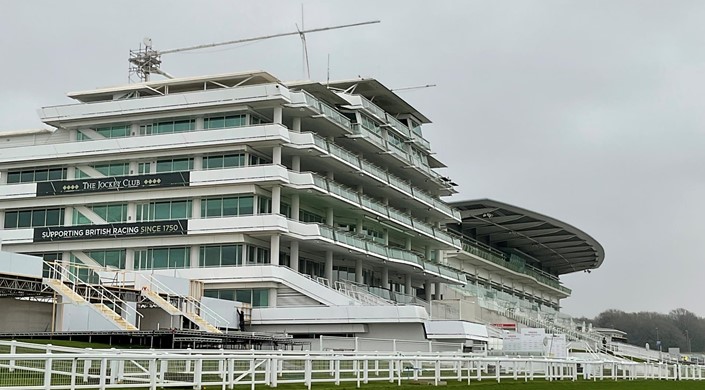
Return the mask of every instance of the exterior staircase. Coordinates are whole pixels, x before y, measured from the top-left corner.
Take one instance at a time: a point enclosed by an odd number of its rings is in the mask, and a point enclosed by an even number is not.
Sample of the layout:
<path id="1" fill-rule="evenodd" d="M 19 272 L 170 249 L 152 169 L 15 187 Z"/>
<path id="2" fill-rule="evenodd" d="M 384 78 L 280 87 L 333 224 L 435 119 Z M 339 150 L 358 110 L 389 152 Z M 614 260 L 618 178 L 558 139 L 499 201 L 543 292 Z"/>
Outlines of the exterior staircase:
<path id="1" fill-rule="evenodd" d="M 71 288 L 58 279 L 43 278 L 43 283 L 64 298 L 75 304 L 85 304 L 86 300 Z"/>
<path id="2" fill-rule="evenodd" d="M 187 311 L 182 314 L 199 327 L 200 330 L 204 330 L 213 333 L 223 333 L 222 331 L 208 322 L 203 318 L 194 312 Z"/>
<path id="3" fill-rule="evenodd" d="M 129 331 L 136 331 L 139 329 L 133 325 L 123 318 L 116 312 L 103 303 L 95 303 L 91 305 L 106 318 L 121 329 Z"/>
<path id="4" fill-rule="evenodd" d="M 161 297 L 158 293 L 145 286 L 142 288 L 141 295 L 169 314 L 173 316 L 178 315 L 183 315 L 183 313 L 175 306 L 165 299 Z"/>

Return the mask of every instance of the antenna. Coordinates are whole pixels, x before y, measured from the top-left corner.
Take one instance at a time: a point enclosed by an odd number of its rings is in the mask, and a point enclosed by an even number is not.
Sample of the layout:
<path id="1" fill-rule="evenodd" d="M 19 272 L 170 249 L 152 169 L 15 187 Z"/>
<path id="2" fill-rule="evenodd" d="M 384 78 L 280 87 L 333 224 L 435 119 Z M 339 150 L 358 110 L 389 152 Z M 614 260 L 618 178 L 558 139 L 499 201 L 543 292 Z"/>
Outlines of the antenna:
<path id="1" fill-rule="evenodd" d="M 308 53 L 307 49 L 307 45 L 305 33 L 301 31 L 305 29 L 304 24 L 304 7 L 301 3 L 301 29 L 299 29 L 297 24 L 297 30 L 300 36 L 302 43 L 302 48 L 303 64 L 306 74 L 304 75 L 308 81 L 311 77 L 310 74 L 310 66 Z"/>
<path id="2" fill-rule="evenodd" d="M 130 63 L 130 75 L 135 74 L 139 77 L 141 81 L 149 81 L 151 74 L 159 74 L 170 79 L 174 77 L 161 70 L 161 57 L 162 55 L 203 49 L 234 44 L 264 40 L 287 36 L 300 35 L 304 44 L 304 52 L 307 68 L 308 70 L 308 57 L 306 47 L 304 34 L 313 33 L 380 23 L 379 20 L 370 21 L 305 30 L 302 24 L 302 29 L 297 31 L 235 40 L 223 42 L 206 44 L 160 51 L 153 49 L 152 43 L 151 39 L 147 38 L 143 41 L 144 49 L 141 44 L 139 50 L 130 50 L 128 62 Z"/>
<path id="3" fill-rule="evenodd" d="M 419 89 L 430 88 L 438 86 L 435 84 L 426 84 L 428 85 L 415 86 L 405 87 L 390 89 L 390 91 L 394 92 L 410 90 Z"/>

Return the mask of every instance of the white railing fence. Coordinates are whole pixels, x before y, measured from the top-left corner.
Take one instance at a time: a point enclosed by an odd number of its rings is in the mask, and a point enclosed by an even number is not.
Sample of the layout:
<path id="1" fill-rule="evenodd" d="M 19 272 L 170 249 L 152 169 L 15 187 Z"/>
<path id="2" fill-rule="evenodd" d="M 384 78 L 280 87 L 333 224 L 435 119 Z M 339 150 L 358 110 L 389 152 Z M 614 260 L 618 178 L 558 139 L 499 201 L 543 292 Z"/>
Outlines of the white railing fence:
<path id="1" fill-rule="evenodd" d="M 135 352 L 127 350 L 107 350 L 82 353 L 28 353 L 0 354 L 0 389 L 68 389 L 91 388 L 106 389 L 191 387 L 197 389 L 208 387 L 231 388 L 237 385 L 254 387 L 261 384 L 276 388 L 278 384 L 294 383 L 304 385 L 310 389 L 313 383 L 339 384 L 343 382 L 355 382 L 358 386 L 373 381 L 383 381 L 399 385 L 408 380 L 421 380 L 437 386 L 442 381 L 459 381 L 463 382 L 517 380 L 615 380 L 622 379 L 705 380 L 705 366 L 691 365 L 671 365 L 660 363 L 609 362 L 601 361 L 580 362 L 564 359 L 489 357 L 478 357 L 455 353 L 417 353 L 413 354 L 308 352 L 296 351 L 267 352 L 263 351 L 207 351 Z"/>

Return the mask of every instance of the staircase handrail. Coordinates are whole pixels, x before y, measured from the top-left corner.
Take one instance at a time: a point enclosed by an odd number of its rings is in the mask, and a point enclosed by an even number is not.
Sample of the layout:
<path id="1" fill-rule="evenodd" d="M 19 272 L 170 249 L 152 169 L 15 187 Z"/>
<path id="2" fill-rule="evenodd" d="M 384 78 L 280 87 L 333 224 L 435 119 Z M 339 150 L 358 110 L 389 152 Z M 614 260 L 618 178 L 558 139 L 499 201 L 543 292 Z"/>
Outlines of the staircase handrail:
<path id="1" fill-rule="evenodd" d="M 75 274 L 62 264 L 57 262 L 51 262 L 45 261 L 44 264 L 48 266 L 51 271 L 63 278 L 66 275 L 75 280 L 73 283 L 75 293 L 75 287 L 80 280 L 89 289 L 97 293 L 100 299 L 100 303 L 104 305 L 104 300 L 115 304 L 119 303 L 121 311 L 134 312 L 136 322 L 135 326 L 139 329 L 141 320 L 143 316 L 136 308 L 132 308 L 128 303 L 101 285 L 101 289 L 96 288 L 93 284 L 82 281 L 79 276 Z M 90 303 L 90 297 L 86 295 L 86 301 Z M 105 291 L 112 299 L 107 298 L 104 293 Z M 63 283 L 62 279 L 59 280 Z"/>

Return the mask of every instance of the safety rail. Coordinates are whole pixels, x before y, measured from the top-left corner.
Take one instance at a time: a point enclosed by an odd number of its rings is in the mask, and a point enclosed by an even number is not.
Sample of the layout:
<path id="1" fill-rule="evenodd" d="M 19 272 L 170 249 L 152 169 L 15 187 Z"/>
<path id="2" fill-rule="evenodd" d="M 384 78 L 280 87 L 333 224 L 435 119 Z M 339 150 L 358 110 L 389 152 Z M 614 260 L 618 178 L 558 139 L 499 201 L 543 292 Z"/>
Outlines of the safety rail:
<path id="1" fill-rule="evenodd" d="M 655 363 L 602 361 L 581 361 L 553 358 L 499 357 L 473 356 L 456 352 L 448 353 L 395 353 L 354 352 L 266 351 L 219 351 L 215 353 L 203 353 L 194 350 L 189 353 L 134 353 L 128 350 L 116 352 L 97 352 L 81 354 L 52 353 L 48 354 L 0 354 L 0 370 L 3 374 L 0 389 L 63 389 L 92 388 L 109 389 L 140 387 L 154 390 L 158 388 L 183 387 L 198 389 L 217 387 L 249 386 L 254 389 L 258 385 L 276 387 L 281 384 L 301 384 L 310 390 L 313 384 L 337 385 L 346 382 L 360 386 L 374 381 L 401 384 L 423 381 L 436 386 L 448 381 L 469 383 L 484 381 L 522 381 L 637 380 L 705 381 L 705 366 Z"/>
<path id="2" fill-rule="evenodd" d="M 217 328 L 228 328 L 229 321 L 224 318 L 214 311 L 208 308 L 195 298 L 189 295 L 181 295 L 174 291 L 165 284 L 156 279 L 153 275 L 137 273 L 137 276 L 148 280 L 150 284 L 150 290 L 152 285 L 156 286 L 159 294 L 159 290 L 169 296 L 175 297 L 184 301 L 184 305 L 192 305 L 195 310 L 193 312 L 205 318 L 209 322 L 211 322 Z M 183 307 L 179 310 L 188 311 L 188 307 Z"/>
<path id="3" fill-rule="evenodd" d="M 557 289 L 567 294 L 571 294 L 572 290 L 560 284 L 560 281 L 555 277 L 550 277 L 543 271 L 539 270 L 532 266 L 525 263 L 521 265 L 514 262 L 510 261 L 510 257 L 506 254 L 478 241 L 463 235 L 459 237 L 462 244 L 463 251 L 474 255 L 498 265 L 516 272 L 524 274 L 535 279 L 536 281 Z"/>
<path id="4" fill-rule="evenodd" d="M 63 285 L 68 287 L 77 295 L 76 288 L 79 283 L 87 288 L 83 292 L 87 295 L 83 297 L 87 302 L 92 302 L 96 299 L 90 295 L 89 291 L 94 292 L 97 296 L 99 303 L 103 304 L 107 302 L 119 307 L 120 311 L 124 311 L 134 316 L 136 323 L 133 325 L 139 329 L 141 320 L 144 316 L 134 307 L 100 284 L 98 284 L 99 288 L 92 284 L 85 282 L 76 275 L 69 269 L 58 262 L 53 262 L 45 261 L 44 264 L 48 267 L 49 271 L 50 279 L 57 279 L 61 281 Z M 70 280 L 74 280 L 70 287 L 63 283 L 64 277 Z M 73 263 L 69 266 L 94 270 L 89 267 L 77 265 Z M 50 276 L 58 276 L 53 278 Z"/>
<path id="5" fill-rule="evenodd" d="M 330 142 L 314 133 L 309 133 L 313 137 L 314 145 L 339 159 L 384 183 L 412 197 L 422 201 L 459 221 L 461 217 L 460 211 L 451 207 L 437 197 L 431 195 L 418 188 L 414 187 L 394 174 L 389 173 L 376 165 L 341 147 L 334 143 Z M 439 175 L 432 171 L 434 177 L 441 185 L 446 186 L 446 183 L 441 180 Z"/>
<path id="6" fill-rule="evenodd" d="M 416 230 L 424 234 L 442 241 L 448 245 L 459 249 L 461 246 L 461 241 L 459 237 L 452 235 L 441 229 L 424 222 L 390 206 L 384 204 L 351 188 L 329 179 L 323 177 L 315 173 L 292 173 L 297 174 L 302 176 L 311 175 L 311 181 L 317 187 L 348 202 L 370 210 L 390 220 L 398 223 L 404 227 Z"/>

